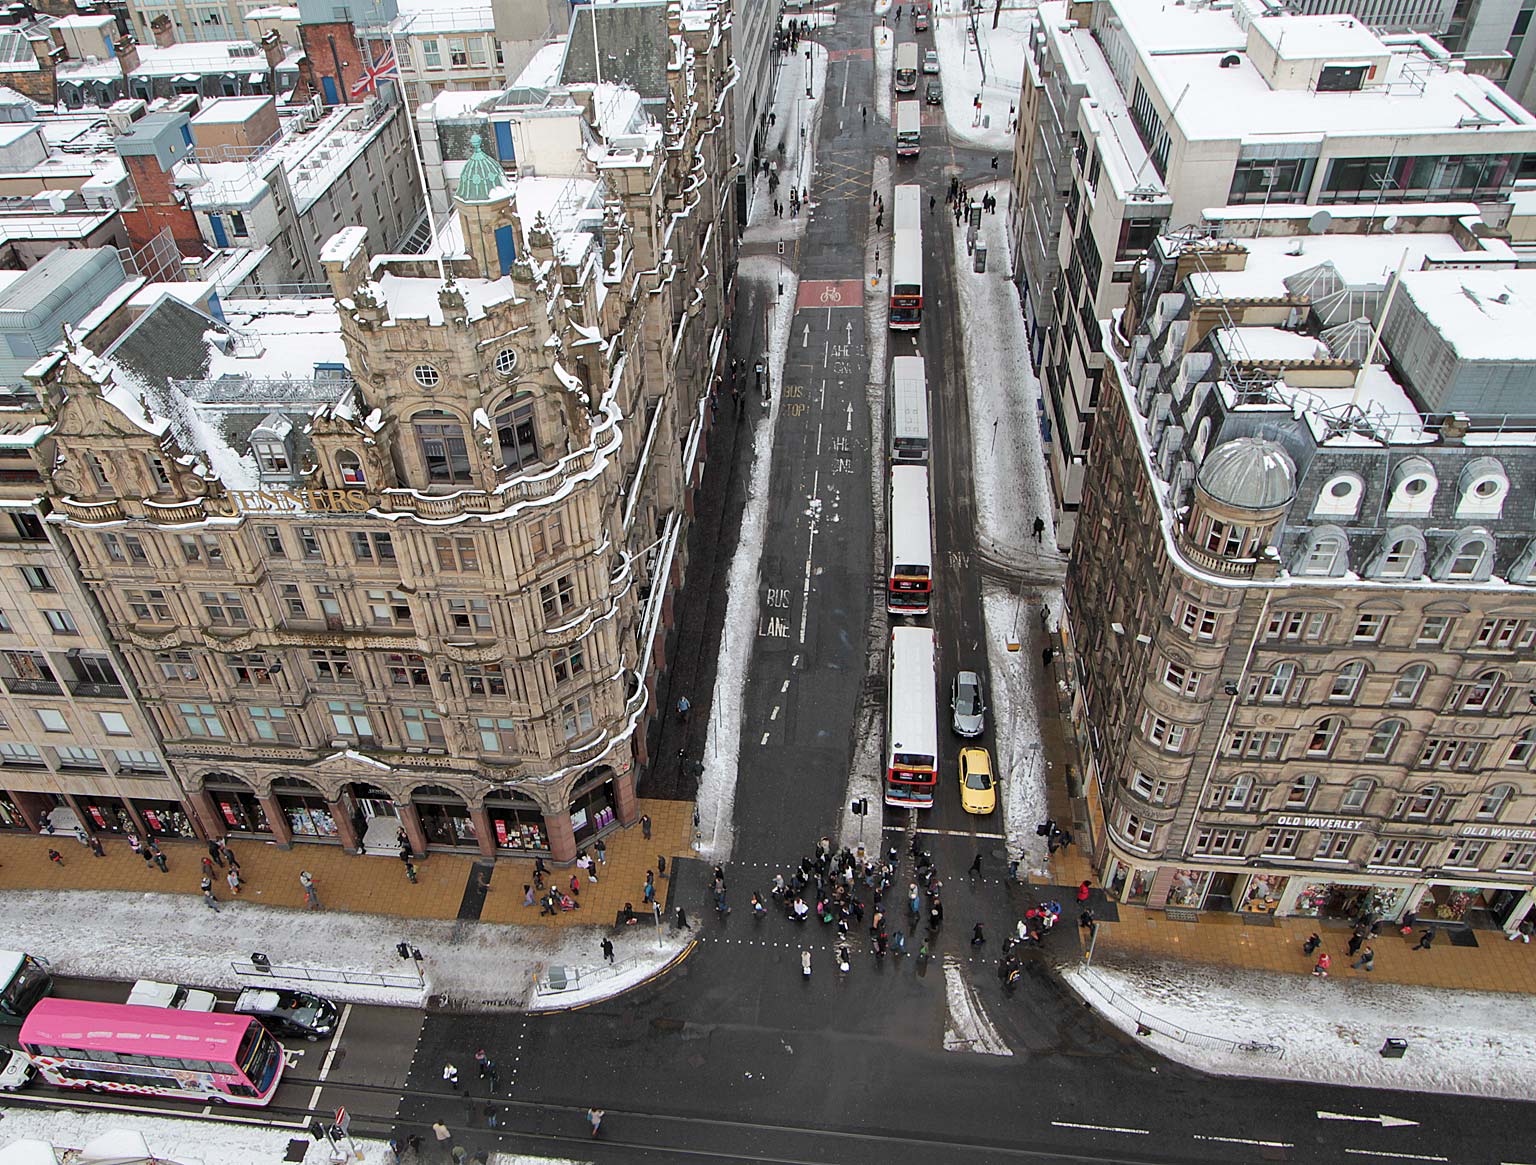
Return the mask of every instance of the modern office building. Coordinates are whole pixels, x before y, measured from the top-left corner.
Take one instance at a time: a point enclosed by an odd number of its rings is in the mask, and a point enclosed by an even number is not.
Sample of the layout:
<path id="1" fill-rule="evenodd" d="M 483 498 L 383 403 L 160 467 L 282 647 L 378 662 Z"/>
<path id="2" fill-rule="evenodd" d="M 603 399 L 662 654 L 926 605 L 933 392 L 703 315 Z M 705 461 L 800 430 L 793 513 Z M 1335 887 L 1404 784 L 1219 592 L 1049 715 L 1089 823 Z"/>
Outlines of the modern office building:
<path id="1" fill-rule="evenodd" d="M 1242 2 L 1155 6 L 1112 0 L 1070 4 L 1050 0 L 1040 5 L 1017 131 L 1033 140 L 1015 149 L 1015 168 L 1023 182 L 1012 208 L 1019 278 L 1045 401 L 1058 542 L 1072 541 L 1106 357 L 1099 347 L 1098 323 L 1121 306 L 1147 244 L 1160 233 L 1198 222 L 1206 209 L 1238 204 L 1278 215 L 1297 205 L 1373 206 L 1457 201 L 1476 203 L 1494 229 L 1501 227 L 1522 155 L 1536 151 L 1536 120 L 1487 78 L 1472 75 L 1428 38 L 1381 39 L 1350 16 L 1258 15 Z"/>
<path id="2" fill-rule="evenodd" d="M 1536 376 L 1536 276 L 1490 233 L 1472 205 L 1423 212 L 1407 206 L 1342 213 L 1326 224 L 1282 211 L 1263 221 L 1242 210 L 1155 240 L 1129 286 L 1128 306 L 1103 328 L 1105 376 L 1067 587 L 1074 695 L 1095 865 L 1122 900 L 1155 908 L 1348 918 L 1418 916 L 1457 925 L 1517 927 L 1531 906 L 1536 870 L 1536 419 L 1529 388 Z"/>

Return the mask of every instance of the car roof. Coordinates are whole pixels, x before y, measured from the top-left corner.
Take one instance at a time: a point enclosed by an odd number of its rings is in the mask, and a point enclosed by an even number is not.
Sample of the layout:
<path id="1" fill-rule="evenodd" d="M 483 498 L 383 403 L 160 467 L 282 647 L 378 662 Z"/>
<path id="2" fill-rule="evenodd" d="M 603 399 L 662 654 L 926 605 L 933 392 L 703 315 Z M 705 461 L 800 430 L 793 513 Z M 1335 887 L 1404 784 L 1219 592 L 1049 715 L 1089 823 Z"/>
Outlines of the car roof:
<path id="1" fill-rule="evenodd" d="M 276 990 L 248 989 L 242 991 L 236 1001 L 235 1008 L 236 1012 L 268 1012 L 277 1010 L 280 1006 L 280 995 Z"/>
<path id="2" fill-rule="evenodd" d="M 983 768 L 990 773 L 992 768 L 990 755 L 987 749 L 980 747 L 968 747 L 960 750 L 960 759 L 972 768 Z"/>

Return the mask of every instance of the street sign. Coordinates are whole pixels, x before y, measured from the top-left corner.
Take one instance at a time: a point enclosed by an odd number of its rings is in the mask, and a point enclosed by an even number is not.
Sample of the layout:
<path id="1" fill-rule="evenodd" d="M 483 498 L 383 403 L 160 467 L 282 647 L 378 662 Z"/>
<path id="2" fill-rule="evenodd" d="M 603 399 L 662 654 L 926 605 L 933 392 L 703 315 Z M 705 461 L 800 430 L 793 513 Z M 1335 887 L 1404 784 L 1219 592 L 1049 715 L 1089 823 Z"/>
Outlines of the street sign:
<path id="1" fill-rule="evenodd" d="M 337 1109 L 334 1124 L 342 1136 L 348 1135 L 350 1126 L 350 1115 L 344 1107 L 340 1106 Z"/>

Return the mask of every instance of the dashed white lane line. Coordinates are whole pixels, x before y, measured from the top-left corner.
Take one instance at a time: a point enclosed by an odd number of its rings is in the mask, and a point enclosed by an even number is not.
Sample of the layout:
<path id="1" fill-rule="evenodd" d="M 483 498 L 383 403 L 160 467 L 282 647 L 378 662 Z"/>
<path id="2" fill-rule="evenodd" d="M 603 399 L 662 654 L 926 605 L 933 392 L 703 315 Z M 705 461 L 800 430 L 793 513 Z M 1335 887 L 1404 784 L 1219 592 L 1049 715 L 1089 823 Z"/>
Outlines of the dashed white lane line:
<path id="1" fill-rule="evenodd" d="M 769 741 L 769 733 L 764 732 L 761 738 L 760 746 L 766 746 Z"/>
<path id="2" fill-rule="evenodd" d="M 1363 1156 L 1371 1156 L 1394 1159 L 1436 1162 L 1448 1162 L 1448 1157 L 1433 1155 L 1425 1155 L 1397 1152 L 1349 1148 L 1345 1148 L 1344 1153 Z"/>
<path id="3" fill-rule="evenodd" d="M 790 681 L 786 679 L 783 682 L 781 686 L 781 694 L 786 693 L 790 685 Z"/>
<path id="4" fill-rule="evenodd" d="M 352 1004 L 348 1003 L 344 1007 L 325 1057 L 318 1073 L 318 1078 L 322 1083 L 326 1080 L 338 1051 L 343 1034 L 352 1009 Z M 323 1087 L 323 1083 L 315 1086 L 312 1092 L 309 1106 L 311 1110 L 317 1109 Z"/>
<path id="5" fill-rule="evenodd" d="M 1068 1128 L 1091 1131 L 1099 1131 L 1135 1135 L 1150 1135 L 1150 1130 L 1115 1126 L 1103 1126 L 1091 1124 L 1068 1122 L 1052 1121 L 1051 1124 L 1056 1127 Z"/>
<path id="6" fill-rule="evenodd" d="M 1294 1143 L 1281 1141 L 1263 1140 L 1193 1134 L 1193 1139 L 1204 1141 L 1274 1148 L 1287 1148 L 1294 1147 Z"/>
<path id="7" fill-rule="evenodd" d="M 911 831 L 920 835 L 939 836 L 949 836 L 975 838 L 979 840 L 1005 840 L 1007 835 L 999 833 L 973 833 L 969 831 L 926 828 L 921 828 Z M 883 832 L 893 832 L 904 833 L 909 832 L 907 826 L 891 824 L 883 827 Z"/>
<path id="8" fill-rule="evenodd" d="M 776 721 L 780 711 L 780 705 L 775 705 L 772 710 L 770 716 L 770 721 Z"/>

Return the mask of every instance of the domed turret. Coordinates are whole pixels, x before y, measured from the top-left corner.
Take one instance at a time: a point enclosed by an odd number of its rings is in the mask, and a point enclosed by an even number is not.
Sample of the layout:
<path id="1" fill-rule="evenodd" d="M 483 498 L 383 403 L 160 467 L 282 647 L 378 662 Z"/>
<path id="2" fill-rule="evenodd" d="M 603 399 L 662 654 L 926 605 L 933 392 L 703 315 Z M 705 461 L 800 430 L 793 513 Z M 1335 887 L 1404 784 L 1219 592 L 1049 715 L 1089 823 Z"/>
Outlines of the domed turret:
<path id="1" fill-rule="evenodd" d="M 1210 453 L 1199 469 L 1197 485 L 1211 500 L 1233 508 L 1261 512 L 1282 509 L 1290 503 L 1296 493 L 1296 469 L 1293 461 L 1278 443 L 1259 437 L 1240 437 L 1225 442 Z"/>
<path id="2" fill-rule="evenodd" d="M 507 181 L 499 163 L 482 149 L 480 136 L 476 134 L 470 137 L 471 150 L 459 177 L 455 195 L 460 202 L 471 203 L 482 203 L 494 200 Z"/>

